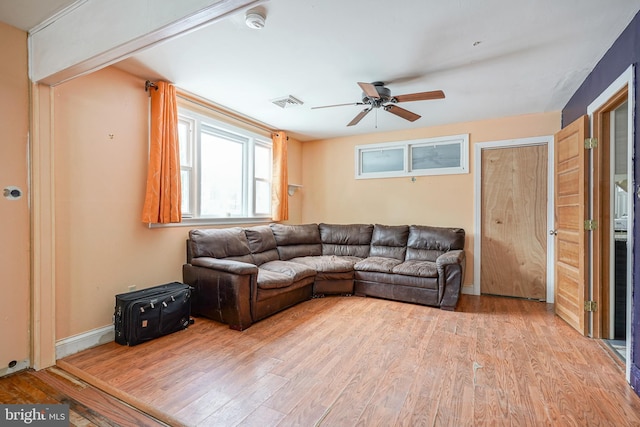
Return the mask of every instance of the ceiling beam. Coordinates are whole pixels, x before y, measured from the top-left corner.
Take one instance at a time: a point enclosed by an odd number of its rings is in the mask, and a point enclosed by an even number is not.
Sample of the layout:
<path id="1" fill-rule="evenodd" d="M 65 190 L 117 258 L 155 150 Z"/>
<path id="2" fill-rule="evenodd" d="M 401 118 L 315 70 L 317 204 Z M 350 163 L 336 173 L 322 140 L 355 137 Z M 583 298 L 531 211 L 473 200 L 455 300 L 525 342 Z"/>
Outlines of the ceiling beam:
<path id="1" fill-rule="evenodd" d="M 156 0 L 152 2 L 140 0 L 112 0 L 108 1 L 90 0 L 80 0 L 48 21 L 48 25 L 36 28 L 29 35 L 30 70 L 29 74 L 32 81 L 53 86 L 112 64 L 159 43 L 173 38 L 214 22 L 234 12 L 262 3 L 262 0 L 191 0 L 178 2 L 174 0 Z"/>

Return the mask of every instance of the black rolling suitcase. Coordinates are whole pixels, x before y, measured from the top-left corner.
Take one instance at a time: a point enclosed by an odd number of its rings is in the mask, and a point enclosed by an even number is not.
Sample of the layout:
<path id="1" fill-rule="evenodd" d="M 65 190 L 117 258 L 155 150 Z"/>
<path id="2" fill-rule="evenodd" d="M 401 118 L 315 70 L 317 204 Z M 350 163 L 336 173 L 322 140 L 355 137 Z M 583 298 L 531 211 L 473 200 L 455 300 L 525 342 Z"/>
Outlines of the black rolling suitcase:
<path id="1" fill-rule="evenodd" d="M 177 282 L 170 283 L 136 291 L 115 295 L 116 300 L 114 317 L 115 335 L 115 341 L 119 344 L 132 346 L 143 342 L 187 328 L 191 322 L 190 316 L 191 304 L 191 292 L 193 288 L 188 285 Z"/>

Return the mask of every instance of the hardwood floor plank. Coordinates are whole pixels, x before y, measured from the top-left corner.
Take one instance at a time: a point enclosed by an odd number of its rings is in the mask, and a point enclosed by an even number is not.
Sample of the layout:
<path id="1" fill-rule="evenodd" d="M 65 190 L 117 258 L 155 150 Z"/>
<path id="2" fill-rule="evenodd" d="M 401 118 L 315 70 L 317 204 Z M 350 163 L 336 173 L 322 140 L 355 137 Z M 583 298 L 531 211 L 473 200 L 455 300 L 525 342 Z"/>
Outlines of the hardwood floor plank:
<path id="1" fill-rule="evenodd" d="M 37 372 L 29 370 L 15 373 L 0 379 L 0 389 L 1 403 L 23 404 L 65 404 L 69 406 L 69 425 L 74 426 L 98 426 L 102 427 L 125 426 L 150 426 L 157 427 L 165 425 L 128 406 L 108 395 L 70 376 L 54 367 Z"/>
<path id="2" fill-rule="evenodd" d="M 109 343 L 65 358 L 58 363 L 79 377 L 156 416 L 185 425 L 337 426 L 350 425 L 447 426 L 640 425 L 640 400 L 624 379 L 624 369 L 598 341 L 577 335 L 565 322 L 555 316 L 549 304 L 505 298 L 462 296 L 457 312 L 446 312 L 434 308 L 370 298 L 350 297 L 329 297 L 310 300 L 268 318 L 241 332 L 230 330 L 227 326 L 200 318 L 187 330 L 131 348 Z"/>

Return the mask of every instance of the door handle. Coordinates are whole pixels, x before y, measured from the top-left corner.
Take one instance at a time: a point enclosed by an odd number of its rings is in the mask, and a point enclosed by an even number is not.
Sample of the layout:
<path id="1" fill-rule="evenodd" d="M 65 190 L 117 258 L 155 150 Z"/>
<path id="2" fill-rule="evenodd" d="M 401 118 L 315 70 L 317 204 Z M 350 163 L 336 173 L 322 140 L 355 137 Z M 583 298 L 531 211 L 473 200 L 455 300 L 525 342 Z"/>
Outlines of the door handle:
<path id="1" fill-rule="evenodd" d="M 554 230 L 550 230 L 549 233 L 549 234 L 554 236 L 557 235 L 557 230 L 553 229 Z"/>

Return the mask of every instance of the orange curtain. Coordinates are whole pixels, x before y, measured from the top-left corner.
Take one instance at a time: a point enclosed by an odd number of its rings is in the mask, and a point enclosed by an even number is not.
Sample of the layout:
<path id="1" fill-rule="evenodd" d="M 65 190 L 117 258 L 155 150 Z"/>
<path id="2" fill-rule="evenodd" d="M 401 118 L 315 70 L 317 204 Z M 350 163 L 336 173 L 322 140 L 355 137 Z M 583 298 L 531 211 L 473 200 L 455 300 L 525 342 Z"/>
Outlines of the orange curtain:
<path id="1" fill-rule="evenodd" d="M 272 188 L 272 221 L 284 221 L 288 219 L 288 175 L 287 152 L 287 142 L 288 138 L 285 132 L 280 131 L 272 135 L 273 147 L 273 165 Z"/>
<path id="2" fill-rule="evenodd" d="M 176 92 L 175 86 L 165 82 L 156 83 L 157 88 L 150 88 L 151 96 L 150 147 L 148 173 L 145 199 L 142 217 L 142 221 L 146 223 L 181 223 L 181 187 L 177 105 Z"/>

